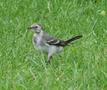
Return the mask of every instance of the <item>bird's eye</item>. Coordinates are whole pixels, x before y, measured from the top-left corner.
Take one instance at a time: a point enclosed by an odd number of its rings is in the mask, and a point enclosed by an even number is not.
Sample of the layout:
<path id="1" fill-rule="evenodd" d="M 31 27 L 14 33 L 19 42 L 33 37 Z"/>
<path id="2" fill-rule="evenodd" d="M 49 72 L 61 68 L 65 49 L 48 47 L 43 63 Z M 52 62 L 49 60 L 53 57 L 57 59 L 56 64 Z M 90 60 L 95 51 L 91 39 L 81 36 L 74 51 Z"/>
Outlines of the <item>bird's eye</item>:
<path id="1" fill-rule="evenodd" d="M 35 28 L 38 28 L 38 26 L 35 26 Z"/>

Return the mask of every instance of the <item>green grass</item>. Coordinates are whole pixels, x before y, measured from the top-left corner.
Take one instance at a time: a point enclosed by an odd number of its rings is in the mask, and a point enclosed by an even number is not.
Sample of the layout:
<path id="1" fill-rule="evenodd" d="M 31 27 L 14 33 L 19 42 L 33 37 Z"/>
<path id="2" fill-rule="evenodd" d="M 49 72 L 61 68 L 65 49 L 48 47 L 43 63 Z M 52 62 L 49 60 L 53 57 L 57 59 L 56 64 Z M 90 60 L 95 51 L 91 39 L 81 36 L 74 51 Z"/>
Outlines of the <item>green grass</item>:
<path id="1" fill-rule="evenodd" d="M 107 0 L 98 0 L 95 4 L 94 0 L 0 0 L 0 90 L 107 90 L 107 15 L 101 15 L 100 12 L 103 11 L 107 12 Z M 47 60 L 47 56 L 35 50 L 32 44 L 32 32 L 27 31 L 27 27 L 31 25 L 31 23 L 41 23 L 45 27 L 45 31 L 49 32 L 52 35 L 58 37 L 56 38 L 65 39 L 69 38 L 73 36 L 83 34 L 83 39 L 79 40 L 70 46 L 65 48 L 63 53 L 62 51 L 61 56 L 53 56 L 52 64 L 47 66 L 44 61 Z"/>

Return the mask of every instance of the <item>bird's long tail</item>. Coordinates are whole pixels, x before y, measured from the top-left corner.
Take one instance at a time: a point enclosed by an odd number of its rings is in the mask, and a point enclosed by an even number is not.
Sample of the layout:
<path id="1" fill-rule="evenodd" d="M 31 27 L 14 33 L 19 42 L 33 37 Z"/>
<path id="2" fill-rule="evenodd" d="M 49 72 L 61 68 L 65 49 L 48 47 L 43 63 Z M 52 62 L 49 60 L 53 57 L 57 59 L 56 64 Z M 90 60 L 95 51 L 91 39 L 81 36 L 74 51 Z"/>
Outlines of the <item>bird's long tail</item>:
<path id="1" fill-rule="evenodd" d="M 77 35 L 79 36 L 75 36 L 70 39 L 66 40 L 65 43 L 67 46 L 70 42 L 71 43 L 76 40 L 82 38 L 82 35 Z"/>

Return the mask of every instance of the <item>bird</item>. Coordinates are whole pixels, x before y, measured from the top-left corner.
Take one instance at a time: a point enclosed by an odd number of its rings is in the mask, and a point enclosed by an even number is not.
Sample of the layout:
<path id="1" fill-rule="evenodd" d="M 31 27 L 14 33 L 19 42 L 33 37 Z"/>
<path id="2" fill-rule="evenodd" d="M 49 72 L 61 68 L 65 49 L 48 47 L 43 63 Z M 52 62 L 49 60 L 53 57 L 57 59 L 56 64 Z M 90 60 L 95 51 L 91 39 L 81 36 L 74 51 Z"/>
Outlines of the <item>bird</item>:
<path id="1" fill-rule="evenodd" d="M 28 26 L 28 30 L 32 31 L 33 33 L 32 41 L 35 48 L 36 48 L 42 52 L 48 53 L 47 54 L 48 58 L 47 63 L 50 63 L 52 59 L 50 59 L 54 56 L 53 55 L 60 53 L 64 48 L 65 47 L 69 45 L 71 43 L 73 43 L 73 41 L 77 40 L 83 37 L 81 36 L 83 35 L 77 35 L 69 39 L 65 40 L 61 40 L 56 38 L 51 35 L 50 35 L 46 32 L 45 31 L 42 25 L 37 23 L 32 24 L 29 28 Z"/>

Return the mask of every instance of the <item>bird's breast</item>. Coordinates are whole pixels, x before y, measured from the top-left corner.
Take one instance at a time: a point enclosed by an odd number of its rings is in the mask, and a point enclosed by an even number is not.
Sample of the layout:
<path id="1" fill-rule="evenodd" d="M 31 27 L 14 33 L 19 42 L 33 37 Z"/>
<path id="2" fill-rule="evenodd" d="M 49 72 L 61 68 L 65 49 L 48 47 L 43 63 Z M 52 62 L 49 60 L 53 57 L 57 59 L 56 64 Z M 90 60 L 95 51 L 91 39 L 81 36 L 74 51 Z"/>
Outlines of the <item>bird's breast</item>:
<path id="1" fill-rule="evenodd" d="M 43 37 L 33 37 L 33 43 L 34 47 L 42 51 L 47 52 L 48 52 L 48 45 L 45 44 L 42 38 Z"/>
<path id="2" fill-rule="evenodd" d="M 42 41 L 42 38 L 41 37 L 37 37 L 36 39 L 36 43 L 37 45 L 41 45 Z"/>

